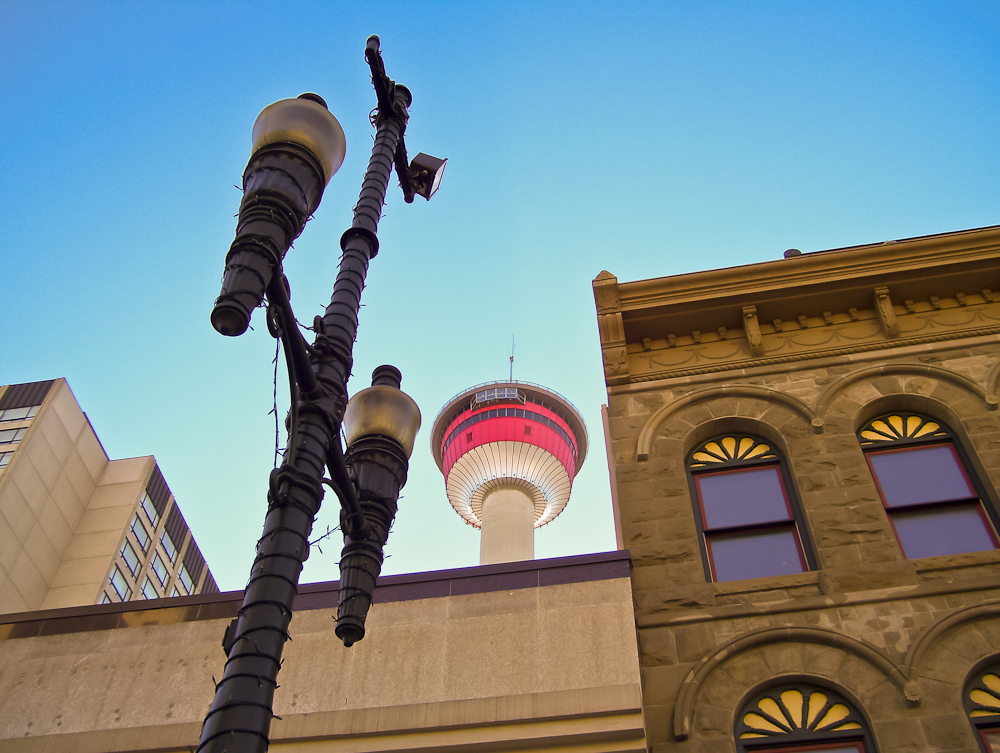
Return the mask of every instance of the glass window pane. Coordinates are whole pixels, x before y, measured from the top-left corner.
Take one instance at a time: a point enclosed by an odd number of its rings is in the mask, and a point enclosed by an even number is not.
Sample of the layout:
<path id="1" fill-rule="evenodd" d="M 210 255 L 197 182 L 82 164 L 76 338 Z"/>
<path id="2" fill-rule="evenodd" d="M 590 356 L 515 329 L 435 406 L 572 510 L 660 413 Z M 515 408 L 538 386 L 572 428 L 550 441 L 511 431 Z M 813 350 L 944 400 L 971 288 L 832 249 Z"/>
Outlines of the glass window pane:
<path id="1" fill-rule="evenodd" d="M 125 541 L 120 551 L 122 557 L 133 577 L 138 573 L 141 563 L 137 555 L 129 542 Z"/>
<path id="2" fill-rule="evenodd" d="M 168 571 L 163 561 L 158 553 L 155 553 L 150 566 L 160 582 L 161 586 L 166 586 L 168 577 Z"/>
<path id="3" fill-rule="evenodd" d="M 172 565 L 176 560 L 178 550 L 168 533 L 165 530 L 161 538 L 161 543 L 168 558 Z"/>
<path id="4" fill-rule="evenodd" d="M 707 536 L 707 541 L 716 581 L 724 581 L 762 577 L 803 572 L 804 567 L 795 531 L 790 526 L 778 529 Z"/>
<path id="5" fill-rule="evenodd" d="M 982 738 L 985 744 L 986 748 L 990 753 L 1000 753 L 1000 730 L 993 728 L 995 729 L 984 729 L 980 730 Z"/>
<path id="6" fill-rule="evenodd" d="M 888 507 L 973 498 L 978 496 L 971 487 L 962 469 L 951 445 L 937 445 L 889 452 L 872 453 L 868 455 Z"/>
<path id="7" fill-rule="evenodd" d="M 122 572 L 116 566 L 110 578 L 110 583 L 121 600 L 126 602 L 131 594 L 131 590 Z"/>
<path id="8" fill-rule="evenodd" d="M 937 509 L 921 509 L 893 513 L 892 519 L 906 557 L 910 559 L 996 549 L 991 531 L 983 517 L 978 503 L 947 506 Z"/>
<path id="9" fill-rule="evenodd" d="M 780 477 L 779 469 L 774 466 L 738 471 L 699 475 L 695 477 L 703 507 L 707 529 L 786 520 L 790 517 Z"/>
<path id="10" fill-rule="evenodd" d="M 144 492 L 141 499 L 141 506 L 154 528 L 158 525 L 159 519 L 159 515 L 150 497 Z"/>
<path id="11" fill-rule="evenodd" d="M 143 598 L 148 599 L 155 599 L 160 598 L 153 584 L 147 576 L 144 581 L 142 592 Z"/>
<path id="12" fill-rule="evenodd" d="M 134 515 L 132 522 L 131 529 L 144 553 L 148 551 L 149 546 L 151 539 L 144 525 L 141 521 L 138 515 Z"/>
<path id="13" fill-rule="evenodd" d="M 791 749 L 795 751 L 808 751 L 808 753 L 864 753 L 864 749 L 861 743 L 845 744 L 842 743 L 828 746 L 818 745 L 819 746 L 808 745 L 804 747 L 798 747 Z M 781 748 L 768 748 L 760 750 L 759 753 L 777 753 L 780 751 L 789 751 L 787 747 Z"/>

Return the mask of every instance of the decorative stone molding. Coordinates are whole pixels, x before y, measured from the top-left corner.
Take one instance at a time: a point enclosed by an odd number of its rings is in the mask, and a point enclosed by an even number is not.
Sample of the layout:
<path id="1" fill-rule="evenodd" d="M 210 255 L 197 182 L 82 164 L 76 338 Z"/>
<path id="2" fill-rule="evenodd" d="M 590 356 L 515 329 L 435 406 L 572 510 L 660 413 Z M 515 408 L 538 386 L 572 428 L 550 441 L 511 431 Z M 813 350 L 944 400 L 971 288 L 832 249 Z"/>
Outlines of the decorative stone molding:
<path id="1" fill-rule="evenodd" d="M 783 405 L 799 415 L 810 424 L 814 433 L 820 431 L 822 424 L 811 409 L 798 399 L 781 391 L 749 385 L 727 385 L 692 392 L 675 401 L 661 407 L 648 418 L 641 430 L 638 438 L 636 459 L 641 462 L 648 459 L 656 430 L 674 414 L 692 405 L 714 400 L 733 397 L 745 397 L 757 399 L 767 402 L 775 402 Z"/>
<path id="2" fill-rule="evenodd" d="M 985 619 L 995 619 L 1000 618 L 1000 601 L 972 606 L 958 610 L 925 629 L 911 645 L 905 657 L 903 666 L 908 682 L 915 688 L 920 676 L 920 670 L 924 658 L 932 647 L 947 633 L 964 624 Z"/>
<path id="3" fill-rule="evenodd" d="M 682 683 L 674 710 L 673 733 L 676 740 L 685 740 L 690 736 L 693 711 L 698 692 L 710 674 L 725 662 L 741 653 L 770 644 L 779 644 L 792 642 L 821 644 L 851 654 L 865 661 L 883 674 L 900 691 L 909 706 L 919 705 L 920 698 L 907 689 L 907 676 L 904 670 L 896 665 L 883 653 L 869 644 L 825 628 L 813 627 L 781 627 L 777 628 L 764 628 L 750 632 L 730 642 L 703 658 L 699 664 L 692 668 Z"/>
<path id="4" fill-rule="evenodd" d="M 940 367 L 920 364 L 894 363 L 868 367 L 846 374 L 828 386 L 816 402 L 815 413 L 821 425 L 837 395 L 853 384 L 881 376 L 897 375 L 902 376 L 922 376 L 949 383 L 983 400 L 990 410 L 996 410 L 998 406 L 997 396 L 989 393 L 974 381 L 966 377 Z"/>
<path id="5" fill-rule="evenodd" d="M 756 306 L 746 306 L 742 308 L 743 323 L 749 347 L 752 354 L 757 357 L 764 357 L 764 351 L 762 337 L 756 313 Z"/>
<path id="6" fill-rule="evenodd" d="M 617 278 L 607 271 L 603 271 L 593 280 L 593 287 L 598 316 L 598 326 L 602 349 L 602 357 L 606 382 L 610 385 L 629 383 L 628 359 L 624 327 L 618 290 Z"/>
<path id="7" fill-rule="evenodd" d="M 878 287 L 874 289 L 875 299 L 875 309 L 879 316 L 882 324 L 883 330 L 887 337 L 894 338 L 899 337 L 899 329 L 896 317 L 887 287 Z"/>
<path id="8" fill-rule="evenodd" d="M 880 337 L 878 341 L 857 345 L 819 350 L 813 352 L 779 355 L 757 359 L 714 363 L 709 365 L 686 368 L 669 368 L 643 374 L 633 372 L 630 378 L 631 383 L 641 383 L 659 380 L 693 376 L 759 367 L 806 361 L 820 358 L 841 356 L 968 338 L 1000 334 L 1000 326 L 922 337 L 902 338 L 891 340 Z M 688 361 L 697 360 L 691 356 Z M 998 390 L 991 390 L 992 395 Z M 656 356 L 650 355 L 650 360 Z"/>

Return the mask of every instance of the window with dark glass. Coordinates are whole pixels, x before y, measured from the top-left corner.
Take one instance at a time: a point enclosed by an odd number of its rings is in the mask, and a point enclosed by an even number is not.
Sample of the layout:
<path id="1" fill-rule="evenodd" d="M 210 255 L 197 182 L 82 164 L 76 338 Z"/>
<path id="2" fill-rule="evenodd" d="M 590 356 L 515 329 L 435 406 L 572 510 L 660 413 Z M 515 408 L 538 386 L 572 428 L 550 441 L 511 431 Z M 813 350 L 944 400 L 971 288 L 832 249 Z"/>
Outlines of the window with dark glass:
<path id="1" fill-rule="evenodd" d="M 713 581 L 725 581 L 797 573 L 810 569 L 811 554 L 799 533 L 799 511 L 790 492 L 790 484 L 778 454 L 770 445 L 755 437 L 735 434 L 715 438 L 701 445 L 691 454 L 688 464 L 705 565 Z"/>
<path id="2" fill-rule="evenodd" d="M 135 514 L 131 524 L 131 530 L 144 553 L 148 551 L 151 539 L 144 525 L 137 514 Z"/>
<path id="3" fill-rule="evenodd" d="M 876 418 L 864 426 L 858 435 L 869 466 L 904 556 L 910 559 L 996 549 L 998 544 L 995 526 L 983 504 L 977 481 L 970 473 L 955 439 L 943 424 L 929 417 L 913 413 L 893 413 Z"/>
<path id="4" fill-rule="evenodd" d="M 166 586 L 169 574 L 165 564 L 159 554 L 160 553 L 155 553 L 151 563 L 151 568 L 157 577 L 162 586 Z"/>
<path id="5" fill-rule="evenodd" d="M 876 753 L 865 719 L 849 701 L 835 691 L 803 682 L 797 682 L 774 687 L 751 698 L 742 708 L 737 717 L 735 735 L 740 753 L 774 753 L 778 751 L 814 751 L 828 753 Z"/>
<path id="6" fill-rule="evenodd" d="M 980 747 L 984 753 L 1000 753 L 1000 664 L 993 663 L 975 673 L 966 684 L 963 699 L 966 711 L 975 730 Z"/>

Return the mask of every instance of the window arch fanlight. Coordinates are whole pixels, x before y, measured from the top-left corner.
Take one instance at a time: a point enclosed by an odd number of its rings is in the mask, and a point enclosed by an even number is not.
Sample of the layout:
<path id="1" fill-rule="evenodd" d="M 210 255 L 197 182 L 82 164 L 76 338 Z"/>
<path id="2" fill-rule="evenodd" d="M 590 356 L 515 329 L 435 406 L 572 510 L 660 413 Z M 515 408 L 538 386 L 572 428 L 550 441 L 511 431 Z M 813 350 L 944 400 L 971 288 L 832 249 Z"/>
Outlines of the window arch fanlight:
<path id="1" fill-rule="evenodd" d="M 794 496 L 791 483 L 779 453 L 772 445 L 755 436 L 735 433 L 713 438 L 696 447 L 689 456 L 687 465 L 705 569 L 712 581 L 726 581 L 798 573 L 812 568 L 813 556 L 808 544 L 799 533 L 803 529 L 800 510 Z"/>
<path id="2" fill-rule="evenodd" d="M 994 753 L 1000 750 L 1000 663 L 993 662 L 972 675 L 965 688 L 963 699 L 966 711 L 977 734 L 977 738 L 984 753 Z"/>
<path id="3" fill-rule="evenodd" d="M 909 559 L 996 549 L 999 544 L 993 510 L 982 503 L 984 496 L 978 481 L 970 471 L 959 443 L 945 424 L 931 417 L 913 412 L 894 412 L 876 417 L 861 428 L 858 437 L 873 477 L 903 553 Z"/>
<path id="4" fill-rule="evenodd" d="M 827 688 L 801 681 L 771 687 L 752 697 L 741 709 L 736 720 L 735 735 L 739 753 L 769 753 L 788 750 L 833 753 L 876 753 L 865 718 L 854 705 L 840 694 Z"/>

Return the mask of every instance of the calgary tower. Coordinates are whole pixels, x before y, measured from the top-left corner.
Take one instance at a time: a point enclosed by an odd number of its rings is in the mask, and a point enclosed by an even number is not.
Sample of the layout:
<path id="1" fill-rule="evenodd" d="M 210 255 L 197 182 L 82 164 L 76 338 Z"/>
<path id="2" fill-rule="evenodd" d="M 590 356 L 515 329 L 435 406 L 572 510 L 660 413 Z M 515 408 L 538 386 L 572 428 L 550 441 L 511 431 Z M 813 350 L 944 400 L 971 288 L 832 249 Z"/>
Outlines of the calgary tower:
<path id="1" fill-rule="evenodd" d="M 532 383 L 510 381 L 485 384 L 468 389 L 451 399 L 440 412 L 432 425 L 432 452 L 444 476 L 447 496 L 454 509 L 471 525 L 481 530 L 480 564 L 534 559 L 534 529 L 552 521 L 563 511 L 569 499 L 573 480 L 586 459 L 587 432 L 580 414 L 565 398 L 550 390 Z"/>

